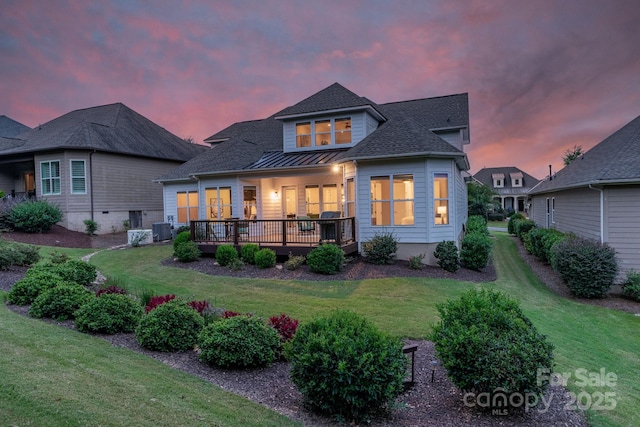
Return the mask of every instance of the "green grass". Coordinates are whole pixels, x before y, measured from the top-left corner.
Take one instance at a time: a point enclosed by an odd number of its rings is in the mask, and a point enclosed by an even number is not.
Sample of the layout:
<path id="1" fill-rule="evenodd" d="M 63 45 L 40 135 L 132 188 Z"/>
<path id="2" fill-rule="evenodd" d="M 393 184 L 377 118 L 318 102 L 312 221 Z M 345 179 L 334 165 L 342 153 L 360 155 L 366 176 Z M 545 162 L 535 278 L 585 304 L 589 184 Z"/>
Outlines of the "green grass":
<path id="1" fill-rule="evenodd" d="M 507 228 L 508 222 L 506 221 L 488 221 L 487 223 L 488 227 L 492 227 Z"/>
<path id="2" fill-rule="evenodd" d="M 573 375 L 567 386 L 576 394 L 584 392 L 591 398 L 597 392 L 615 392 L 616 409 L 611 411 L 588 411 L 589 419 L 594 426 L 617 426 L 640 425 L 640 359 L 640 336 L 637 332 L 640 318 L 626 313 L 571 301 L 558 296 L 548 290 L 519 258 L 513 239 L 504 233 L 492 233 L 496 236 L 493 259 L 499 276 L 497 281 L 484 284 L 420 278 L 399 278 L 346 282 L 315 282 L 255 280 L 210 276 L 189 270 L 161 266 L 161 261 L 171 256 L 172 246 L 153 246 L 97 253 L 91 260 L 103 274 L 116 279 L 133 293 L 149 290 L 158 295 L 172 293 L 189 298 L 206 299 L 216 306 L 236 311 L 251 312 L 261 316 L 275 315 L 283 312 L 304 322 L 316 315 L 338 308 L 347 308 L 365 315 L 381 328 L 395 335 L 410 338 L 426 338 L 438 318 L 436 304 L 458 296 L 469 288 L 485 286 L 503 291 L 519 300 L 524 311 L 540 331 L 546 334 L 556 347 L 556 372 L 568 372 Z M 615 388 L 578 386 L 575 376 L 576 369 L 584 369 L 590 373 L 597 373 L 602 369 L 617 374 L 618 380 Z M 60 360 L 74 359 L 64 348 L 58 348 Z M 38 377 L 31 381 L 31 388 L 38 385 Z M 96 402 L 83 403 L 80 407 L 89 407 Z M 133 360 L 140 356 L 129 355 Z"/>
<path id="3" fill-rule="evenodd" d="M 232 394 L 195 377 L 169 368 L 160 362 L 125 349 L 112 347 L 109 343 L 101 339 L 15 314 L 2 305 L 0 309 L 0 335 L 2 339 L 2 350 L 0 354 L 0 412 L 2 425 L 75 426 L 119 425 L 126 426 L 236 426 L 240 425 L 271 426 L 298 425 L 292 421 L 246 399 Z"/>

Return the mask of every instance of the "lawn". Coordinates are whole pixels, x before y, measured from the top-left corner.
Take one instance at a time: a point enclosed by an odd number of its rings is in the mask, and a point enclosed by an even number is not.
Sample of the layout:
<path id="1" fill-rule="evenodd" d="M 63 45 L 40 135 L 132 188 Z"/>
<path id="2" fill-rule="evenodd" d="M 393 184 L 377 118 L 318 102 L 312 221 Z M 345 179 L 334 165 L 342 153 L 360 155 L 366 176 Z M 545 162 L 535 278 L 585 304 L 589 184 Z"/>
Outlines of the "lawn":
<path id="1" fill-rule="evenodd" d="M 534 323 L 556 346 L 556 372 L 570 373 L 569 388 L 578 398 L 578 405 L 591 408 L 588 412 L 590 422 L 597 426 L 616 426 L 639 425 L 640 389 L 640 337 L 637 333 L 640 318 L 626 313 L 573 302 L 555 295 L 545 287 L 519 258 L 512 238 L 503 233 L 495 233 L 494 261 L 498 275 L 498 281 L 480 285 L 467 282 L 418 278 L 399 278 L 346 282 L 316 282 L 251 280 L 215 277 L 188 270 L 161 266 L 160 261 L 171 256 L 171 246 L 154 246 L 98 253 L 91 260 L 105 276 L 115 278 L 133 293 L 152 290 L 156 294 L 173 293 L 187 298 L 206 299 L 216 306 L 236 311 L 251 312 L 263 316 L 285 313 L 304 322 L 317 315 L 339 307 L 354 310 L 366 316 L 384 330 L 396 335 L 409 338 L 425 338 L 438 318 L 436 304 L 458 296 L 468 288 L 486 286 L 501 290 L 520 300 L 524 311 Z M 147 384 L 153 377 L 182 378 L 180 374 L 124 350 L 104 348 L 101 340 L 62 329 L 56 339 L 46 343 L 37 343 L 38 339 L 47 340 L 56 328 L 31 319 L 21 319 L 1 308 L 3 336 L 10 333 L 5 328 L 27 328 L 35 330 L 29 334 L 18 332 L 11 334 L 15 354 L 52 347 L 51 353 L 36 352 L 35 360 L 6 369 L 7 360 L 0 360 L 0 378 L 16 378 L 15 382 L 23 388 L 12 393 L 19 397 L 26 392 L 35 402 L 41 378 L 31 372 L 30 365 L 60 365 L 62 378 L 75 369 L 70 360 L 82 360 L 82 356 L 53 343 L 66 340 L 73 341 L 79 354 L 84 345 L 91 355 L 94 347 L 120 361 L 103 375 L 114 379 L 104 386 L 109 389 L 95 393 L 117 396 L 123 393 L 133 399 L 140 398 L 139 407 L 148 408 L 150 395 L 138 396 L 139 388 L 155 388 Z M 77 397 L 84 411 L 98 411 L 96 419 L 103 415 L 92 394 Z M 180 392 L 196 405 L 200 404 L 199 387 L 217 390 L 192 379 L 197 385 Z M 601 372 L 617 374 L 616 387 L 606 387 L 597 383 L 595 375 Z M 121 383 L 139 370 L 138 387 L 122 389 Z M 117 373 L 117 365 L 134 364 L 137 369 L 129 368 L 126 377 Z M 58 403 L 42 401 L 43 413 L 52 412 Z M 590 384 L 583 385 L 577 376 L 593 374 Z M 608 407 L 613 399 L 616 405 L 614 410 L 593 410 L 598 405 Z M 165 405 L 169 413 L 172 406 L 180 402 L 168 400 Z M 243 417 L 248 411 L 242 408 L 234 416 Z M 37 425 L 44 418 L 26 418 Z M 601 400 L 605 393 L 616 393 L 613 397 Z M 19 383 L 20 374 L 27 375 L 28 380 Z M 52 390 L 43 396 L 58 397 Z M 218 405 L 209 405 L 208 411 L 215 411 Z M 83 424 L 83 417 L 72 423 Z M 27 424 L 19 419 L 16 424 Z M 103 387 L 97 381 L 94 387 Z M 59 397 L 65 401 L 66 394 Z"/>

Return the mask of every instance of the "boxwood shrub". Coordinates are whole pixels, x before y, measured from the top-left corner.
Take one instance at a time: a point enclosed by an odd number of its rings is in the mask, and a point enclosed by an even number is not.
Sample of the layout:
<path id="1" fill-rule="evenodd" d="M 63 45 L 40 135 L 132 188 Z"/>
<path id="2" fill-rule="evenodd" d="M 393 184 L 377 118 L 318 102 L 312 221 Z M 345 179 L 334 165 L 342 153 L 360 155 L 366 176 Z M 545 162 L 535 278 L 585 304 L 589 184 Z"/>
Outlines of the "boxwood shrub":
<path id="1" fill-rule="evenodd" d="M 467 233 L 463 239 L 461 244 L 460 257 L 461 264 L 466 268 L 473 270 L 479 271 L 488 265 L 493 244 L 489 236 L 482 233 L 474 232 L 476 233 Z"/>
<path id="2" fill-rule="evenodd" d="M 176 250 L 178 246 L 186 242 L 191 241 L 191 236 L 190 231 L 182 231 L 177 234 L 173 241 L 174 255 L 176 255 Z"/>
<path id="3" fill-rule="evenodd" d="M 180 244 L 174 247 L 174 254 L 180 262 L 192 262 L 197 260 L 202 254 L 199 248 L 197 243 L 193 241 L 188 241 Z"/>
<path id="4" fill-rule="evenodd" d="M 512 215 L 509 219 L 507 227 L 508 233 L 511 234 L 515 235 L 516 233 L 516 227 L 518 222 L 527 218 L 521 213 L 517 213 Z"/>
<path id="5" fill-rule="evenodd" d="M 477 232 L 482 234 L 489 235 L 488 226 L 487 228 L 487 223 L 484 217 L 477 215 L 473 215 L 468 217 L 466 225 L 466 233 L 473 233 Z"/>
<path id="6" fill-rule="evenodd" d="M 389 406 L 403 389 L 403 382 L 406 372 L 407 359 L 402 350 L 403 345 L 398 338 L 391 337 L 379 331 L 373 324 L 363 317 L 350 311 L 336 310 L 326 317 L 322 317 L 301 325 L 286 350 L 287 356 L 291 363 L 291 380 L 302 394 L 307 404 L 315 409 L 342 419 L 366 421 L 372 413 Z"/>
<path id="7" fill-rule="evenodd" d="M 431 338 L 435 344 L 438 356 L 452 382 L 462 390 L 479 393 L 488 393 L 490 397 L 495 393 L 502 393 L 508 397 L 515 392 L 522 396 L 527 393 L 542 394 L 548 384 L 544 381 L 539 381 L 538 370 L 542 368 L 552 370 L 553 362 L 553 346 L 544 335 L 538 332 L 531 322 L 522 312 L 517 302 L 500 292 L 483 289 L 479 291 L 473 289 L 463 294 L 459 299 L 451 300 L 437 306 L 441 319 L 433 328 Z M 506 405 L 517 400 L 507 399 Z"/>
<path id="8" fill-rule="evenodd" d="M 569 288 L 574 296 L 586 298 L 599 298 L 604 297 L 613 284 L 618 272 L 618 266 L 615 254 L 615 250 L 608 245 L 592 240 L 572 236 L 555 245 L 553 251 L 553 262 L 552 266 Z"/>
<path id="9" fill-rule="evenodd" d="M 38 318 L 52 318 L 60 321 L 74 318 L 74 313 L 83 305 L 96 298 L 94 294 L 84 287 L 76 283 L 63 283 L 53 287 L 42 291 L 34 300 L 29 310 L 29 315 Z"/>
<path id="10" fill-rule="evenodd" d="M 106 293 L 81 306 L 75 313 L 75 326 L 80 332 L 95 333 L 114 334 L 122 332 L 133 332 L 144 312 L 139 302 L 127 295 L 112 293 Z"/>
<path id="11" fill-rule="evenodd" d="M 268 248 L 264 248 L 257 251 L 254 255 L 255 264 L 257 267 L 262 269 L 274 267 L 276 263 L 276 252 Z"/>
<path id="12" fill-rule="evenodd" d="M 238 259 L 238 253 L 234 246 L 229 244 L 223 244 L 218 247 L 215 254 L 215 258 L 220 266 L 226 266 Z"/>
<path id="13" fill-rule="evenodd" d="M 626 273 L 626 280 L 622 284 L 623 295 L 628 298 L 640 302 L 640 273 L 632 269 Z"/>
<path id="14" fill-rule="evenodd" d="M 173 299 L 159 306 L 142 317 L 135 331 L 136 337 L 141 346 L 151 350 L 168 352 L 177 351 L 185 351 L 191 349 L 196 345 L 198 336 L 204 324 L 203 318 L 197 311 L 190 307 L 182 299 Z"/>
<path id="15" fill-rule="evenodd" d="M 241 257 L 243 262 L 247 264 L 255 264 L 255 253 L 260 249 L 259 245 L 252 243 L 247 243 L 241 247 Z"/>
<path id="16" fill-rule="evenodd" d="M 13 304 L 18 305 L 26 305 L 31 304 L 42 291 L 56 286 L 65 283 L 60 276 L 52 272 L 42 270 L 38 270 L 37 272 L 25 275 L 25 277 L 17 281 L 9 292 L 8 295 L 8 301 Z"/>
<path id="17" fill-rule="evenodd" d="M 459 270 L 460 266 L 460 261 L 459 256 L 458 249 L 454 241 L 443 241 L 437 244 L 434 255 L 437 260 L 437 264 L 442 268 L 447 271 L 455 273 Z"/>
<path id="18" fill-rule="evenodd" d="M 275 329 L 268 326 L 259 318 L 239 315 L 217 321 L 206 326 L 199 335 L 198 344 L 201 351 L 200 360 L 208 364 L 224 368 L 247 368 L 267 366 L 274 361 L 280 347 L 280 338 Z"/>
<path id="19" fill-rule="evenodd" d="M 97 278 L 97 270 L 95 266 L 87 262 L 79 260 L 70 260 L 60 264 L 54 264 L 51 268 L 53 272 L 61 276 L 64 280 L 77 283 L 85 286 L 90 284 Z"/>
<path id="20" fill-rule="evenodd" d="M 336 273 L 342 270 L 344 262 L 344 251 L 336 245 L 325 243 L 309 252 L 306 258 L 306 262 L 312 272 L 331 275 Z"/>

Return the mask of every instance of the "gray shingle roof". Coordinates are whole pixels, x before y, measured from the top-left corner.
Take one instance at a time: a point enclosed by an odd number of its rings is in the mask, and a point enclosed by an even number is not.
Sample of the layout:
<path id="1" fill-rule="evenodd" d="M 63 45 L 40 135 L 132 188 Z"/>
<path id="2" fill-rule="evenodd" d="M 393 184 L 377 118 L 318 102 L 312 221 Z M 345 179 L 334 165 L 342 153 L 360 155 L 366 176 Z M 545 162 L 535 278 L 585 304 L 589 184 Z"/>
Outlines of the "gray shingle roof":
<path id="1" fill-rule="evenodd" d="M 538 186 L 531 190 L 530 194 L 535 194 L 590 185 L 630 183 L 640 183 L 640 115 L 633 120 L 573 161 L 567 166 L 556 173 L 551 180 L 542 181 Z"/>
<path id="2" fill-rule="evenodd" d="M 177 161 L 186 161 L 208 149 L 206 147 L 190 144 L 149 120 L 121 103 L 107 105 L 73 111 L 19 135 L 20 144 L 0 149 L 0 155 L 7 155 L 25 153 L 33 153 L 64 149 L 94 149 L 98 151 Z"/>
<path id="3" fill-rule="evenodd" d="M 507 193 L 512 194 L 520 192 L 525 193 L 539 183 L 539 180 L 516 167 L 510 166 L 512 167 L 503 167 L 483 168 L 475 174 L 473 176 L 476 180 L 493 189 L 493 174 L 503 174 L 505 182 L 504 183 L 505 188 L 494 188 L 498 193 L 509 192 Z M 511 175 L 515 173 L 522 173 L 522 187 L 512 188 Z"/>
<path id="4" fill-rule="evenodd" d="M 376 104 L 364 97 L 359 96 L 338 83 L 334 83 L 328 87 L 293 105 L 282 110 L 274 116 L 278 118 L 281 117 L 310 114 L 320 112 L 334 110 L 362 108 L 366 108 L 370 107 L 377 111 Z"/>
<path id="5" fill-rule="evenodd" d="M 293 106 L 285 109 L 266 119 L 236 123 L 212 135 L 206 140 L 225 140 L 209 151 L 195 158 L 157 179 L 159 181 L 185 180 L 194 175 L 204 175 L 245 170 L 276 170 L 284 168 L 327 164 L 322 159 L 321 153 L 331 153 L 331 160 L 383 158 L 415 154 L 456 157 L 466 166 L 466 154 L 433 133 L 429 129 L 455 128 L 468 127 L 468 95 L 463 94 L 378 105 L 357 95 L 336 83 Z M 374 108 L 380 119 L 385 120 L 380 127 L 353 147 L 346 149 L 299 153 L 283 153 L 283 124 L 277 117 L 301 115 L 361 106 Z"/>
<path id="6" fill-rule="evenodd" d="M 8 137 L 10 138 L 15 137 L 31 129 L 27 126 L 20 123 L 10 118 L 5 115 L 0 115 L 0 137 Z"/>

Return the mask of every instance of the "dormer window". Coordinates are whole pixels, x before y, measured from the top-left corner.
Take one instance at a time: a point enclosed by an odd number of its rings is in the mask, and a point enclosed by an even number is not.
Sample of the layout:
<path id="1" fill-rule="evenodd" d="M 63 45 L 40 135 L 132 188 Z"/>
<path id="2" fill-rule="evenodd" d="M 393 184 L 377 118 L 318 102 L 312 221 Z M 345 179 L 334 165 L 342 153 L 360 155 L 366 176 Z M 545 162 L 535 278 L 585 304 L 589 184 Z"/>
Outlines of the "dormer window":
<path id="1" fill-rule="evenodd" d="M 503 188 L 504 186 L 504 174 L 500 173 L 494 173 L 493 175 L 492 173 L 493 184 L 494 188 Z"/>
<path id="2" fill-rule="evenodd" d="M 319 147 L 344 144 L 349 144 L 352 142 L 351 133 L 351 118 L 338 118 L 332 119 L 314 120 L 305 122 L 296 123 L 296 148 Z"/>
<path id="3" fill-rule="evenodd" d="M 517 173 L 512 173 L 510 174 L 512 182 L 512 187 L 522 187 L 523 185 L 523 174 L 520 172 L 515 172 Z"/>

